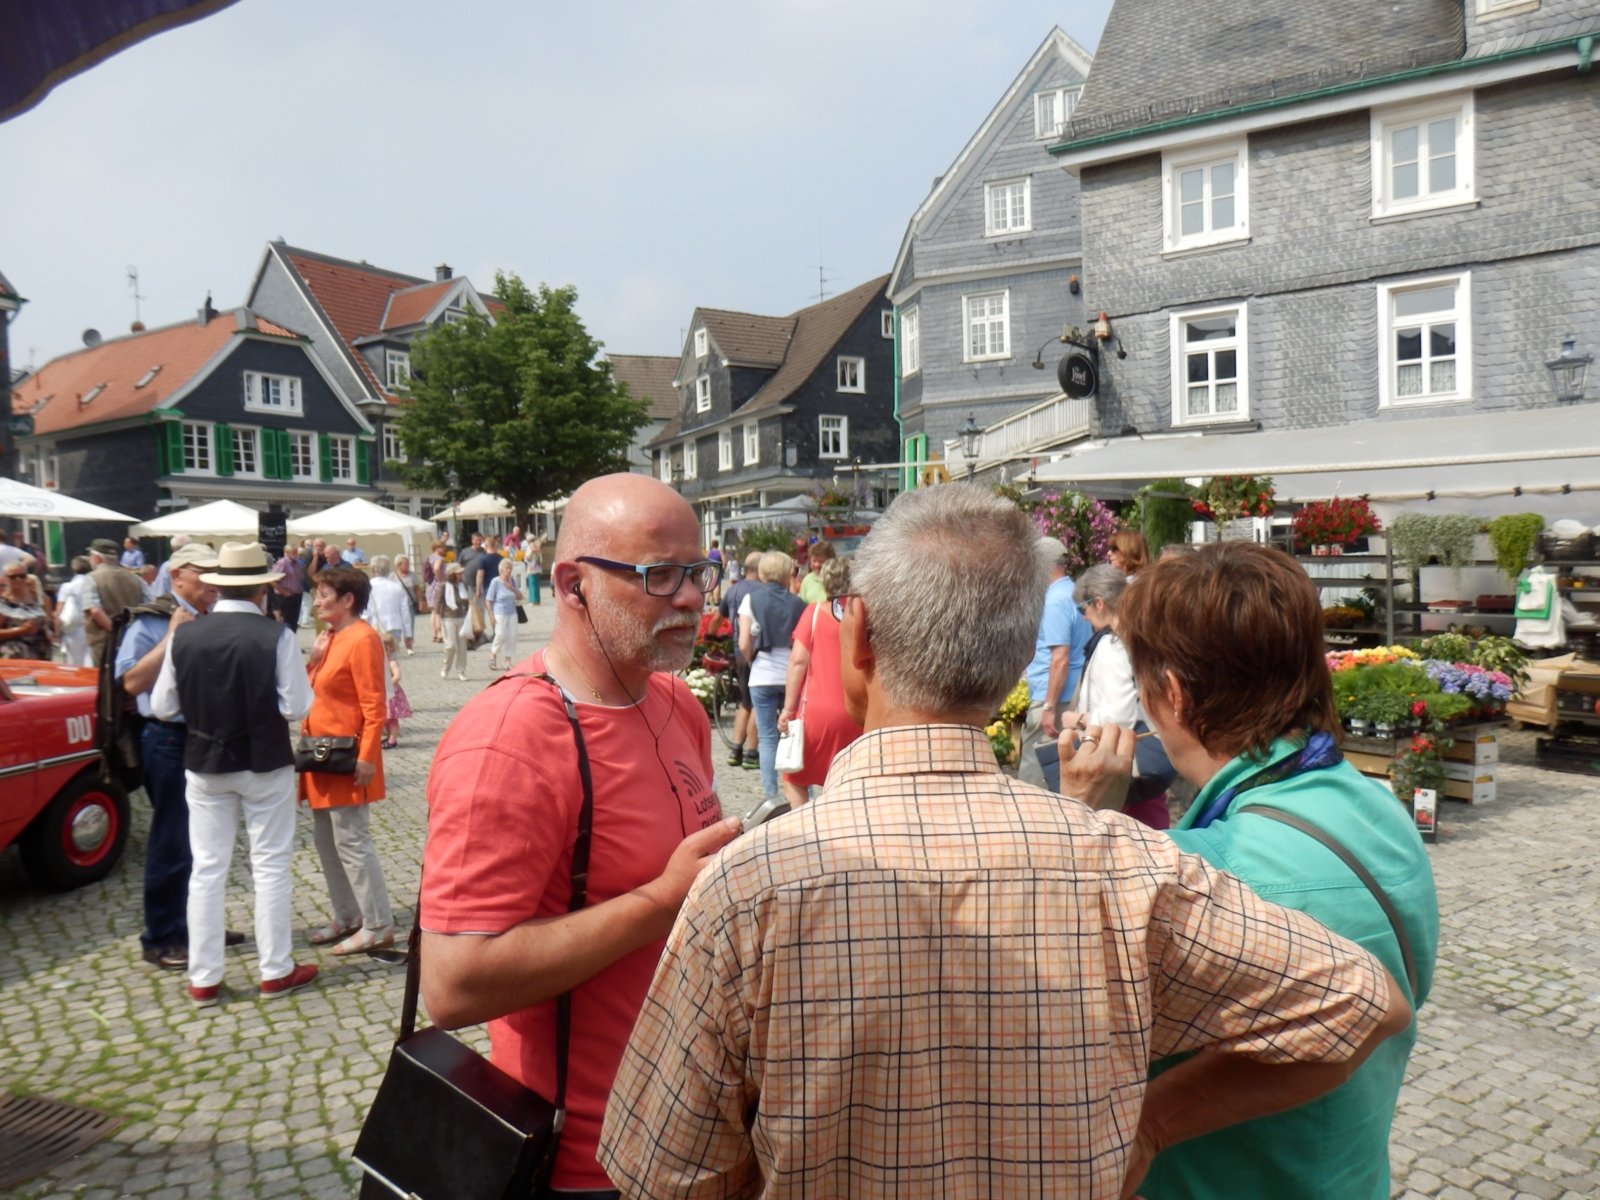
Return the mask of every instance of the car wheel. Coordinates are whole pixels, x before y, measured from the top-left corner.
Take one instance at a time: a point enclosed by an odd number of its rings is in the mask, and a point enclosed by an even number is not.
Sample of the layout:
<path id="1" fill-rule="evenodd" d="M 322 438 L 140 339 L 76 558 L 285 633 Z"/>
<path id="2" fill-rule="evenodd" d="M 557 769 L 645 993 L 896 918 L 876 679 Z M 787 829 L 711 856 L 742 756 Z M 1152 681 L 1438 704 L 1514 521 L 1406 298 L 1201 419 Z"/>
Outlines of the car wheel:
<path id="1" fill-rule="evenodd" d="M 28 827 L 19 842 L 24 867 L 39 885 L 58 890 L 75 888 L 103 879 L 115 868 L 124 850 L 130 822 L 130 807 L 126 792 L 116 783 L 104 783 L 92 771 L 80 775 L 64 787 Z"/>

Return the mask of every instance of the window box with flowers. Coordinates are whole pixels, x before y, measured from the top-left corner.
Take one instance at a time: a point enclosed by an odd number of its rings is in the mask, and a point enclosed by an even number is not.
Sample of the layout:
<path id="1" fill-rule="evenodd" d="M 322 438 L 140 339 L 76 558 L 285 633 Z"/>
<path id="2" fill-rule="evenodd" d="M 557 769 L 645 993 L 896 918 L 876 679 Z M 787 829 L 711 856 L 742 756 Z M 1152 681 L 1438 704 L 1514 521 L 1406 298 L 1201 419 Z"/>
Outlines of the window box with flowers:
<path id="1" fill-rule="evenodd" d="M 1297 546 L 1309 546 L 1314 556 L 1341 555 L 1345 548 L 1370 535 L 1382 531 L 1381 523 L 1365 499 L 1336 497 L 1330 500 L 1308 503 L 1295 513 L 1293 523 Z"/>

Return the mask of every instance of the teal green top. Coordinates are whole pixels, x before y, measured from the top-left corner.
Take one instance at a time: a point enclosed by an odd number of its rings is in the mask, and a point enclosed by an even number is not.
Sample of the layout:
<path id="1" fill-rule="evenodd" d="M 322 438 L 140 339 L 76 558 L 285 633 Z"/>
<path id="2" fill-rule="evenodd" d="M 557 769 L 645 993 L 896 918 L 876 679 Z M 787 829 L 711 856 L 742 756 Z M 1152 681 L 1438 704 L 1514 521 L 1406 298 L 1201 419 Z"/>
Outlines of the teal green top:
<path id="1" fill-rule="evenodd" d="M 1420 987 L 1410 1003 L 1417 1010 L 1429 992 L 1438 945 L 1438 910 L 1430 861 L 1408 812 L 1386 788 L 1345 762 L 1240 793 L 1207 829 L 1192 828 L 1196 817 L 1219 792 L 1297 751 L 1301 743 L 1280 738 L 1263 760 L 1232 759 L 1208 782 L 1170 835 L 1180 847 L 1245 880 L 1262 898 L 1304 912 L 1373 953 L 1407 993 L 1403 960 L 1389 921 L 1364 885 L 1335 854 L 1305 833 L 1260 815 L 1237 814 L 1242 807 L 1261 806 L 1284 810 L 1316 825 L 1342 843 L 1373 875 L 1401 916 L 1415 955 Z M 1158 1156 L 1139 1194 L 1151 1200 L 1389 1200 L 1388 1140 L 1392 1118 L 1416 1033 L 1415 1019 L 1407 1030 L 1383 1043 L 1342 1087 L 1298 1109 L 1241 1124 L 1179 1145 Z M 1178 1060 L 1167 1060 L 1155 1066 L 1155 1074 Z"/>

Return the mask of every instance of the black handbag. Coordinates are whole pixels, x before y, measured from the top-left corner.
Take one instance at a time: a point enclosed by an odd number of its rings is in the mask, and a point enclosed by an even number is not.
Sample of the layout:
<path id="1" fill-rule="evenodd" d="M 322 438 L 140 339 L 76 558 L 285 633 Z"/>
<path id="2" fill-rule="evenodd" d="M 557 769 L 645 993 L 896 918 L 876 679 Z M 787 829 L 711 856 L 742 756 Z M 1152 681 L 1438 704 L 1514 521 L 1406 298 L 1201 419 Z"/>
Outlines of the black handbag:
<path id="1" fill-rule="evenodd" d="M 336 775 L 353 775 L 356 771 L 358 756 L 358 739 L 352 736 L 342 737 L 322 737 L 300 736 L 294 751 L 295 767 L 296 772 Z"/>
<path id="2" fill-rule="evenodd" d="M 384 1076 L 356 1142 L 353 1157 L 364 1173 L 360 1196 L 365 1200 L 395 1196 L 425 1200 L 528 1200 L 544 1189 L 551 1175 L 564 1119 L 572 994 L 557 999 L 556 1095 L 549 1102 L 439 1028 L 414 1029 L 420 981 L 421 895 L 410 936 L 406 984 L 399 1034 Z M 583 797 L 572 855 L 570 913 L 584 907 L 593 813 L 593 788 L 589 763 L 574 703 L 561 693 L 577 747 Z"/>
<path id="3" fill-rule="evenodd" d="M 520 625 L 526 624 L 529 619 L 524 608 L 520 603 L 515 606 L 516 621 Z"/>

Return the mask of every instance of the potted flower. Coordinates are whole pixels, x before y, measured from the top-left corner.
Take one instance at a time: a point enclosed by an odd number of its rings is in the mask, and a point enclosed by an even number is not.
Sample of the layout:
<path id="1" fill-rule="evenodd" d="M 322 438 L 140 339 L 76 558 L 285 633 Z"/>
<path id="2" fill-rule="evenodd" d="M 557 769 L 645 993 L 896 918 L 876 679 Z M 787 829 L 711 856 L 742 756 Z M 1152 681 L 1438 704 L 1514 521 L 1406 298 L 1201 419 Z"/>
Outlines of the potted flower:
<path id="1" fill-rule="evenodd" d="M 1396 757 L 1391 773 L 1391 788 L 1396 797 L 1409 806 L 1413 801 L 1415 792 L 1420 789 L 1440 790 L 1445 780 L 1445 771 L 1441 751 L 1453 743 L 1448 738 L 1441 741 L 1439 728 L 1436 724 L 1427 731 L 1416 733 L 1404 743 Z"/>
<path id="2" fill-rule="evenodd" d="M 1368 535 L 1383 530 L 1380 522 L 1365 499 L 1336 497 L 1330 500 L 1307 503 L 1294 514 L 1293 523 L 1297 543 L 1311 546 L 1314 556 L 1342 554 L 1343 548 Z"/>
<path id="3" fill-rule="evenodd" d="M 1400 726 L 1411 714 L 1411 697 L 1399 692 L 1383 690 L 1370 693 L 1365 697 L 1364 710 L 1366 715 L 1373 723 L 1375 735 L 1380 738 L 1392 738 Z"/>
<path id="4" fill-rule="evenodd" d="M 1088 567 L 1105 560 L 1109 552 L 1111 538 L 1120 528 L 1117 518 L 1105 504 L 1078 491 L 1067 490 L 1057 493 L 1048 493 L 1032 505 L 1031 517 L 1041 534 L 1058 538 L 1066 548 L 1068 573 L 1075 576 Z"/>
<path id="5" fill-rule="evenodd" d="M 1274 487 L 1271 477 L 1237 476 L 1216 476 L 1206 481 L 1199 489 L 1199 496 L 1190 503 L 1197 515 L 1220 526 L 1244 517 L 1267 517 L 1272 515 L 1274 507 Z"/>

